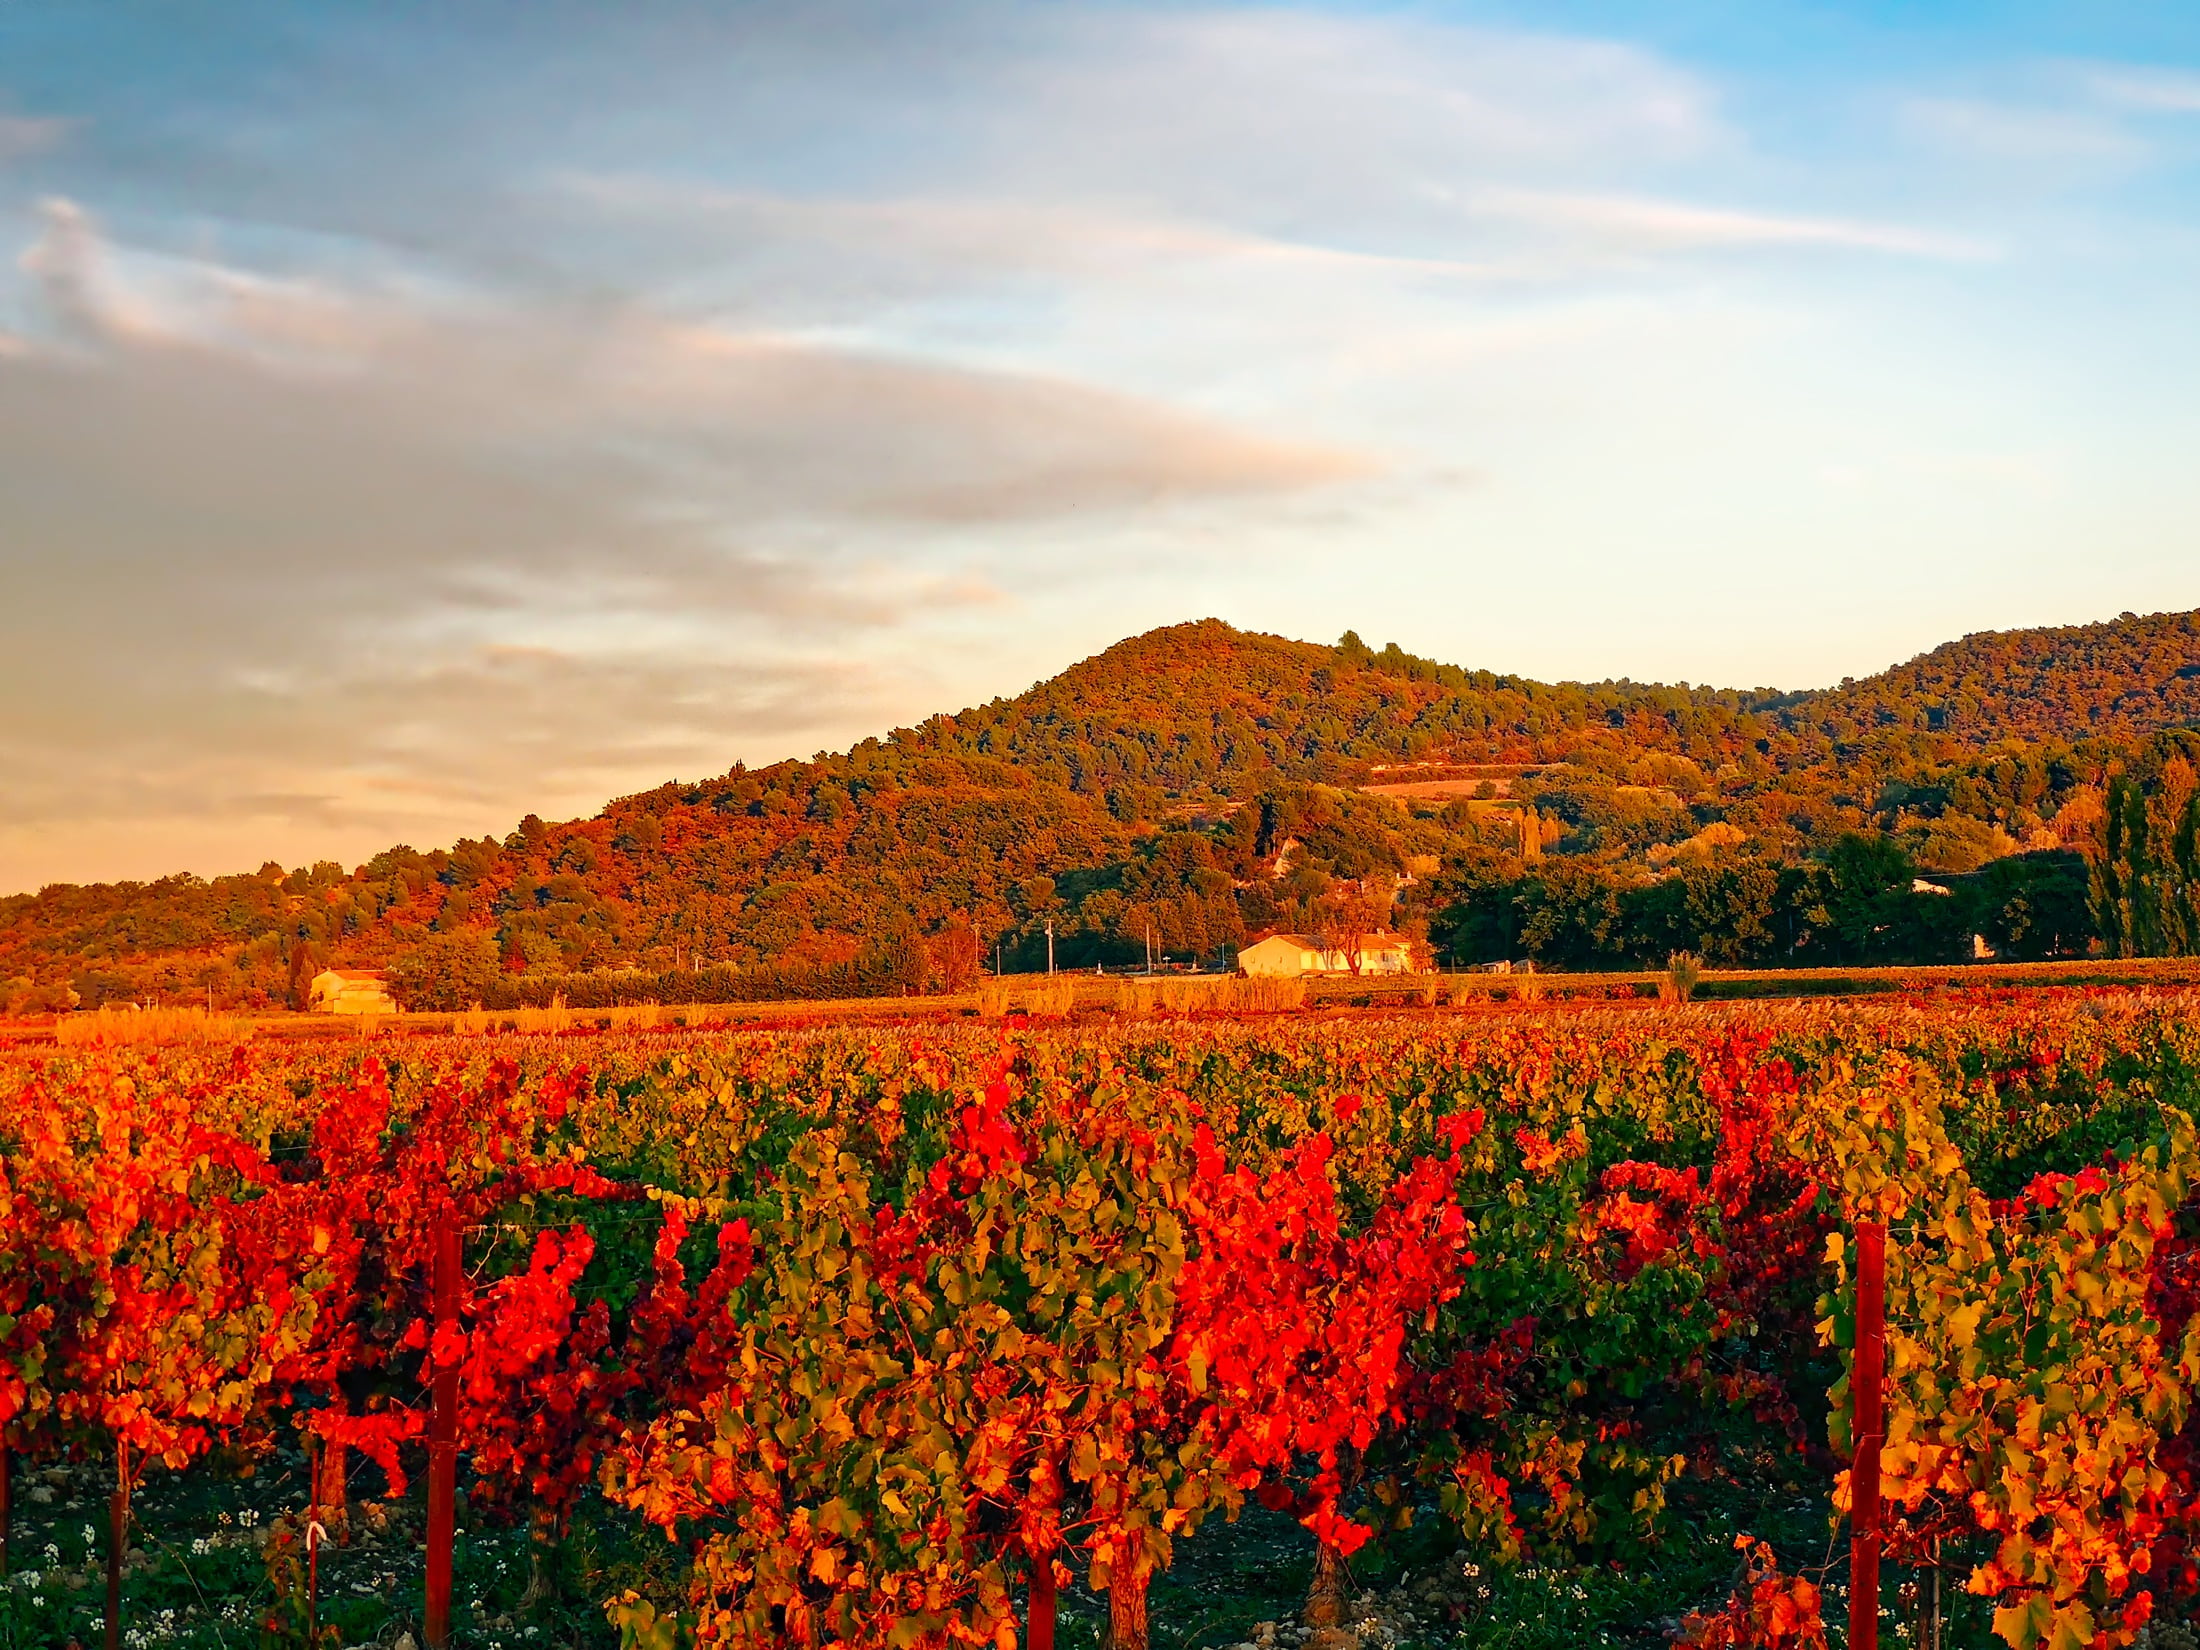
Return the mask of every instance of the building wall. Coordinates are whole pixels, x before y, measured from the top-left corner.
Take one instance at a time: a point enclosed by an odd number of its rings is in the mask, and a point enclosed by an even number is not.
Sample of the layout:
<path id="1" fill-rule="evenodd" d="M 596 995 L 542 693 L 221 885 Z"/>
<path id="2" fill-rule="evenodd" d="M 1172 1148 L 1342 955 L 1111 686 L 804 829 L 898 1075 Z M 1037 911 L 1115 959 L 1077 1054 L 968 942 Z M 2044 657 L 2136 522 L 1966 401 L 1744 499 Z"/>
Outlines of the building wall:
<path id="1" fill-rule="evenodd" d="M 325 973 L 312 981 L 309 1005 L 312 1011 L 344 1015 L 395 1013 L 399 1008 L 380 981 L 346 981 Z"/>
<path id="2" fill-rule="evenodd" d="M 397 1013 L 397 1005 L 384 989 L 378 986 L 365 987 L 351 987 L 337 993 L 322 1004 L 324 1011 L 342 1015 Z"/>
<path id="3" fill-rule="evenodd" d="M 1342 950 L 1323 951 L 1304 948 L 1274 936 L 1238 953 L 1239 968 L 1249 976 L 1297 977 L 1308 974 L 1350 974 L 1350 961 Z M 1410 958 L 1403 948 L 1369 947 L 1361 955 L 1362 974 L 1398 974 L 1410 971 Z"/>
<path id="4" fill-rule="evenodd" d="M 1306 960 L 1313 954 L 1304 952 L 1297 946 L 1273 937 L 1241 951 L 1238 955 L 1239 966 L 1249 976 L 1295 977 L 1307 971 Z"/>

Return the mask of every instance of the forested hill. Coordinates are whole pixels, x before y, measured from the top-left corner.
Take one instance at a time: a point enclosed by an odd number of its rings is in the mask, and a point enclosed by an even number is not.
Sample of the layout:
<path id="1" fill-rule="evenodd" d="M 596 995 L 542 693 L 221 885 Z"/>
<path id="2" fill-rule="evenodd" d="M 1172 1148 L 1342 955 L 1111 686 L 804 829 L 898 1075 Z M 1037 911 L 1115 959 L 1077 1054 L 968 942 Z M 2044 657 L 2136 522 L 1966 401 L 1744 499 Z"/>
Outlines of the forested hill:
<path id="1" fill-rule="evenodd" d="M 1055 784 L 1098 796 L 1130 787 L 1141 810 L 1163 797 L 1236 796 L 1275 779 L 1336 782 L 1363 777 L 1370 765 L 1415 761 L 1534 763 L 1600 744 L 1617 750 L 1636 743 L 1717 763 L 1742 752 L 1765 731 L 1750 712 L 1773 697 L 1617 682 L 1553 685 L 1420 659 L 1394 646 L 1371 651 L 1350 631 L 1334 648 L 1247 632 L 1210 619 L 1135 636 L 1017 696 L 929 722 L 895 739 L 901 746 L 999 758 Z"/>
<path id="2" fill-rule="evenodd" d="M 529 818 L 504 838 L 387 851 L 365 865 L 45 890 L 0 901 L 0 1004 L 212 994 L 244 1005 L 285 1000 L 323 962 L 391 965 L 444 996 L 605 969 L 719 967 L 854 979 L 960 971 L 996 944 L 1031 958 L 1050 922 L 1067 959 L 1141 955 L 1146 941 L 1209 954 L 1265 927 L 1335 923 L 1345 905 L 1380 898 L 1389 919 L 1439 935 L 1464 932 L 1457 911 L 1511 901 L 1490 946 L 1563 960 L 1649 956 L 1698 942 L 1684 923 L 1636 934 L 1623 910 L 1718 877 L 1787 889 L 1806 914 L 1830 910 L 1812 878 L 1844 840 L 1878 841 L 1890 855 L 1873 875 L 1906 888 L 1909 870 L 1966 876 L 1991 863 L 2083 845 L 2110 775 L 2132 762 L 2184 784 L 2148 736 L 2200 724 L 2200 613 L 1972 636 L 1876 676 L 1812 694 L 1633 684 L 1547 684 L 1370 648 L 1349 632 L 1333 647 L 1241 632 L 1212 619 L 1133 637 L 1021 694 L 867 741 L 840 755 L 658 788 L 566 825 Z M 1774 950 L 1699 889 L 1697 926 L 1740 957 Z M 1544 922 L 1538 902 L 1567 887 L 1595 908 Z M 1434 792 L 1402 799 L 1359 788 L 1418 778 Z M 1789 919 L 1781 955 L 1805 961 L 1814 941 Z"/>
<path id="3" fill-rule="evenodd" d="M 2167 728 L 2200 725 L 2200 612 L 2133 616 L 2102 624 L 1973 634 L 1878 675 L 1822 693 L 1799 696 L 1787 713 L 1790 724 L 1835 740 L 1887 729 L 1941 733 L 1978 747 L 2006 739 L 2133 738 Z"/>
<path id="4" fill-rule="evenodd" d="M 1663 750 L 1709 764 L 1756 759 L 1795 770 L 1890 740 L 1924 754 L 1990 746 L 2005 740 L 2127 738 L 2200 723 L 2200 612 L 2062 628 L 1977 633 L 1872 677 L 1819 692 L 1734 691 L 1619 682 L 1550 684 L 1422 659 L 1391 646 L 1371 651 L 1351 632 L 1334 648 L 1239 631 L 1213 620 L 1164 628 L 1125 641 L 1018 696 L 930 721 L 897 744 L 1003 759 L 1048 781 L 1095 795 L 1128 785 L 1175 796 L 1241 793 L 1244 783 L 1273 777 L 1330 782 L 1361 776 L 1368 764 L 1425 761 L 1536 763 L 1594 750 Z"/>

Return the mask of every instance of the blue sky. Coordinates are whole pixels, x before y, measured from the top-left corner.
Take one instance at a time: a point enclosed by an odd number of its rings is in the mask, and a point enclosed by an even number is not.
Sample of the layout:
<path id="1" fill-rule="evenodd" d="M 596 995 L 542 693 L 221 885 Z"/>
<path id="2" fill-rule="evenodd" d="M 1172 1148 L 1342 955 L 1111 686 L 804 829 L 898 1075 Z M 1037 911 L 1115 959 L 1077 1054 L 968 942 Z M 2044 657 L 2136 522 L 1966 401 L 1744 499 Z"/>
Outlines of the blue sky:
<path id="1" fill-rule="evenodd" d="M 1465 664 L 1537 674 L 1807 687 L 1867 673 L 1965 631 L 2200 606 L 2200 12 L 2165 5 L 1305 7 L 945 4 L 914 6 L 9 6 L 0 18 L 0 886 L 344 858 L 593 809 L 608 795 L 825 747 L 1027 684 L 1139 628 L 1200 616 L 1324 640 L 1347 628 Z"/>

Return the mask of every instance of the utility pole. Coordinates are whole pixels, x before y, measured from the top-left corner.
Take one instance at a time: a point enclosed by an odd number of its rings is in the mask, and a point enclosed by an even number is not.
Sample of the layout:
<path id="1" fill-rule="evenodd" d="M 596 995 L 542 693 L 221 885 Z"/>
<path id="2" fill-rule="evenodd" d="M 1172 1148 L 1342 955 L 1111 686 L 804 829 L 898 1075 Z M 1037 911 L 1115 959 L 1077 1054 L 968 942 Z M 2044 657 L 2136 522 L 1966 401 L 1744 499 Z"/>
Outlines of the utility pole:
<path id="1" fill-rule="evenodd" d="M 1046 922 L 1045 929 L 1047 941 L 1048 973 L 1051 977 L 1055 972 L 1054 925 L 1053 921 L 1050 917 Z"/>
<path id="2" fill-rule="evenodd" d="M 1150 921 L 1146 926 L 1145 932 L 1146 944 L 1146 972 L 1150 977 L 1154 970 L 1153 943 L 1154 934 Z"/>

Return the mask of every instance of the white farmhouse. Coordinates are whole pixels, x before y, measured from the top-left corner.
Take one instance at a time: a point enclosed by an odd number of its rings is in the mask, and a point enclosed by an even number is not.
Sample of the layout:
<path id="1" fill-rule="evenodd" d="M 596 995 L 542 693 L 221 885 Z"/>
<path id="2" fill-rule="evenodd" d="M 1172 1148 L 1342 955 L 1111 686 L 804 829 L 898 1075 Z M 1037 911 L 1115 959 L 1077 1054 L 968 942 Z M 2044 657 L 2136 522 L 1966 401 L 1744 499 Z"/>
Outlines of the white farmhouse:
<path id="1" fill-rule="evenodd" d="M 332 969 L 317 974 L 311 981 L 307 1005 L 310 1011 L 346 1015 L 396 1013 L 399 1007 L 388 993 L 386 974 L 381 970 Z"/>
<path id="2" fill-rule="evenodd" d="M 1284 933 L 1268 936 L 1236 954 L 1239 970 L 1249 976 L 1294 977 L 1311 974 L 1348 974 L 1353 971 L 1348 953 L 1338 942 L 1324 937 Z M 1401 974 L 1411 971 L 1411 946 L 1406 937 L 1384 931 L 1365 935 L 1359 944 L 1359 972 L 1363 975 Z"/>

